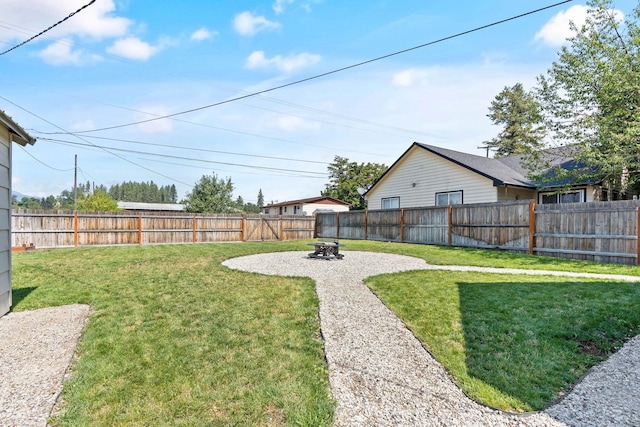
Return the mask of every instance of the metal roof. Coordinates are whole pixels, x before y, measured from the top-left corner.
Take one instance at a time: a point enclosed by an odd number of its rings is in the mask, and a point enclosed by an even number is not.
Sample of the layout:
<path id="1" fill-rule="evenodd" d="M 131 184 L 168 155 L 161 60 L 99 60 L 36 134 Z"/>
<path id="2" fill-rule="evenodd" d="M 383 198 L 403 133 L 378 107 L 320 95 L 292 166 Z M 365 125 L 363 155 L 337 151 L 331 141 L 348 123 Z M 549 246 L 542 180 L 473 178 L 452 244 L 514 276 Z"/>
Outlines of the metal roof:
<path id="1" fill-rule="evenodd" d="M 154 203 L 129 202 L 118 201 L 117 203 L 119 208 L 127 210 L 135 210 L 158 211 L 184 211 L 184 206 L 181 204 Z"/>
<path id="2" fill-rule="evenodd" d="M 2 110 L 0 110 L 0 122 L 4 124 L 9 130 L 11 141 L 15 142 L 23 146 L 27 144 L 33 145 L 37 139 L 30 135 L 9 116 Z"/>

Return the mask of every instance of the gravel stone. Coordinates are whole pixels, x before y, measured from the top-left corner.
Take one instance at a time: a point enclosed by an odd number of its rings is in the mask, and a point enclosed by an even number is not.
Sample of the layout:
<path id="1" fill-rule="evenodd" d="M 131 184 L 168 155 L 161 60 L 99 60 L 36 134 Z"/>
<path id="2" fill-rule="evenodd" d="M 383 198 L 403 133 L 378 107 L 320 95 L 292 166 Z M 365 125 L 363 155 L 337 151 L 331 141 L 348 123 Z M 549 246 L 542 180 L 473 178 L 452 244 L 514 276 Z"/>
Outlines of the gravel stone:
<path id="1" fill-rule="evenodd" d="M 420 259 L 390 254 L 342 251 L 346 255 L 343 260 L 308 259 L 307 252 L 288 252 L 254 255 L 227 260 L 223 264 L 230 268 L 272 275 L 312 277 L 315 281 L 320 304 L 320 319 L 329 371 L 331 393 L 337 402 L 334 426 L 507 426 L 511 427 L 602 426 L 640 426 L 640 336 L 633 338 L 607 360 L 594 368 L 560 402 L 541 412 L 524 414 L 511 414 L 489 408 L 470 399 L 456 386 L 442 366 L 423 347 L 397 316 L 389 310 L 363 283 L 364 278 L 375 275 L 410 270 L 430 269 L 500 273 L 564 275 L 583 277 L 612 278 L 619 280 L 640 281 L 640 277 L 450 266 L 433 266 Z M 22 312 L 11 312 L 0 319 L 0 427 L 18 427 L 45 426 L 61 392 L 64 379 L 90 312 L 88 305 L 70 305 Z"/>
<path id="2" fill-rule="evenodd" d="M 21 312 L 11 312 L 0 318 L 0 426 L 15 427 L 45 426 L 61 391 L 65 374 L 73 357 L 77 343 L 85 325 L 90 309 L 89 305 L 68 305 Z"/>
<path id="3" fill-rule="evenodd" d="M 491 409 L 468 398 L 453 382 L 441 364 L 432 357 L 395 314 L 388 309 L 363 283 L 365 277 L 408 270 L 443 269 L 500 273 L 574 275 L 565 273 L 466 267 L 431 266 L 421 259 L 390 254 L 344 251 L 344 260 L 329 260 L 309 259 L 306 252 L 286 252 L 254 255 L 227 260 L 223 264 L 229 268 L 271 275 L 312 277 L 316 283 L 316 289 L 320 302 L 320 319 L 329 371 L 331 393 L 338 403 L 333 426 L 501 426 L 544 427 L 567 426 L 640 426 L 640 398 L 638 391 L 640 368 L 640 336 L 633 339 L 612 357 L 591 371 L 564 400 L 542 412 L 523 414 L 513 414 Z M 610 275 L 587 275 L 579 272 L 578 277 L 612 278 Z M 612 276 L 620 280 L 639 281 L 638 277 Z"/>

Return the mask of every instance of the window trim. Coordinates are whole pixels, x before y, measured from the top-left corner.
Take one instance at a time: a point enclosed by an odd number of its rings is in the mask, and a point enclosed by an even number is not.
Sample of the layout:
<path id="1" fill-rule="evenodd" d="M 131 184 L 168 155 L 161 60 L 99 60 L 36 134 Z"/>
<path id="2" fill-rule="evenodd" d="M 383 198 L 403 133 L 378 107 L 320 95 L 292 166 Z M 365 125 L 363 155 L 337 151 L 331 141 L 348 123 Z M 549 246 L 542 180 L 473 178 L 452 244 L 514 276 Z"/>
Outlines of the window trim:
<path id="1" fill-rule="evenodd" d="M 562 193 L 552 192 L 554 191 L 540 192 L 538 194 L 538 204 L 554 204 L 552 203 L 543 203 L 542 201 L 545 196 L 555 195 L 556 199 L 555 204 L 562 203 L 567 203 L 560 201 L 559 196 L 574 193 L 578 193 L 580 196 L 580 201 L 576 203 L 582 203 L 586 202 L 586 194 L 587 188 L 578 188 L 576 189 L 572 189 L 568 191 Z"/>
<path id="2" fill-rule="evenodd" d="M 459 193 L 460 195 L 460 203 L 458 204 L 464 204 L 464 190 L 453 190 L 455 191 L 436 192 L 435 195 L 435 206 L 447 206 L 451 205 L 450 200 L 450 195 L 453 194 Z M 448 199 L 448 203 L 446 205 L 438 204 L 438 196 L 445 194 L 449 196 Z"/>
<path id="3" fill-rule="evenodd" d="M 400 197 L 398 196 L 392 196 L 394 197 L 389 197 L 381 198 L 381 206 L 380 204 L 381 209 L 399 209 L 400 207 Z M 389 201 L 392 200 L 397 200 L 397 207 L 384 207 L 384 205 L 385 201 Z"/>

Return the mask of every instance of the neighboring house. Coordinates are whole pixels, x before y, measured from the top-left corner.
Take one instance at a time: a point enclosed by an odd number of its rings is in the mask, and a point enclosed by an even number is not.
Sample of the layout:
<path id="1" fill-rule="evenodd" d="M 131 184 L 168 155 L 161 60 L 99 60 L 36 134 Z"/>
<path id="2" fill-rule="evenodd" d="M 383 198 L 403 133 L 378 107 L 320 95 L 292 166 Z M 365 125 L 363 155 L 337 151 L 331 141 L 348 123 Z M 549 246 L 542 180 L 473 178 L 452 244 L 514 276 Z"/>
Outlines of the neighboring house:
<path id="1" fill-rule="evenodd" d="M 34 144 L 36 140 L 10 118 L 4 111 L 0 110 L 0 317 L 9 311 L 12 304 L 11 277 L 11 178 L 12 141 L 24 146 L 30 144 Z"/>
<path id="2" fill-rule="evenodd" d="M 559 194 L 556 190 L 561 183 L 550 184 L 544 189 L 538 189 L 538 185 L 527 177 L 528 172 L 521 164 L 522 156 L 509 156 L 497 159 L 474 155 L 415 142 L 410 147 L 376 182 L 365 195 L 370 210 L 462 204 L 501 202 L 531 199 L 541 204 L 565 202 L 588 202 L 600 199 L 601 182 L 586 182 L 571 187 L 570 191 Z M 569 167 L 576 166 L 572 159 L 558 155 L 558 151 L 549 150 L 548 158 L 554 166 Z M 558 156 L 555 161 L 551 155 Z"/>
<path id="3" fill-rule="evenodd" d="M 349 211 L 350 204 L 341 200 L 335 198 L 325 196 L 275 203 L 261 207 L 263 215 L 313 215 L 320 211 L 335 211 L 333 212 Z"/>
<path id="4" fill-rule="evenodd" d="M 183 212 L 185 207 L 181 204 L 155 203 L 127 202 L 117 201 L 118 208 L 128 211 L 135 211 L 164 212 Z"/>

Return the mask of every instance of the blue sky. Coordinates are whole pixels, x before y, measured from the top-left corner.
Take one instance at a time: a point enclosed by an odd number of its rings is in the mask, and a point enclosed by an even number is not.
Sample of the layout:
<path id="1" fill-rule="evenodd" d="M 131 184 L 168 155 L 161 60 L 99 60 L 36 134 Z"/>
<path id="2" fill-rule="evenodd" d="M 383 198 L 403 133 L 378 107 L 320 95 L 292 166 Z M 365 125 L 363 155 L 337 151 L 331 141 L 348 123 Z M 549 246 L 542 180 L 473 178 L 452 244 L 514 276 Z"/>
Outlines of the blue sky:
<path id="1" fill-rule="evenodd" d="M 391 164 L 415 141 L 480 155 L 479 146 L 499 132 L 486 116 L 491 100 L 505 87 L 520 82 L 529 90 L 551 65 L 569 31 L 568 20 L 579 22 L 585 15 L 585 1 L 575 1 L 497 26 L 299 84 L 209 108 L 199 108 L 310 77 L 423 44 L 554 4 L 554 0 L 462 0 L 455 2 L 429 2 L 422 0 L 347 1 L 325 0 L 217 1 L 207 0 L 96 0 L 93 4 L 36 39 L 0 57 L 0 107 L 39 141 L 32 147 L 15 147 L 13 159 L 13 190 L 41 198 L 73 187 L 74 156 L 78 155 L 78 180 L 108 186 L 126 181 L 153 181 L 159 185 L 175 184 L 181 199 L 204 174 L 230 177 L 235 187 L 234 195 L 254 203 L 261 188 L 266 202 L 316 197 L 328 182 L 327 167 L 337 155 L 353 161 Z M 76 11 L 90 0 L 0 0 L 0 50 L 7 50 Z M 618 0 L 615 7 L 622 13 L 630 14 L 634 1 Z M 134 125 L 129 124 L 194 109 L 191 113 Z"/>

